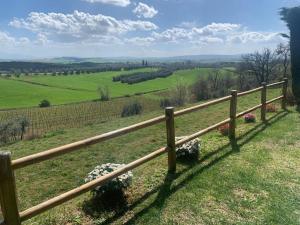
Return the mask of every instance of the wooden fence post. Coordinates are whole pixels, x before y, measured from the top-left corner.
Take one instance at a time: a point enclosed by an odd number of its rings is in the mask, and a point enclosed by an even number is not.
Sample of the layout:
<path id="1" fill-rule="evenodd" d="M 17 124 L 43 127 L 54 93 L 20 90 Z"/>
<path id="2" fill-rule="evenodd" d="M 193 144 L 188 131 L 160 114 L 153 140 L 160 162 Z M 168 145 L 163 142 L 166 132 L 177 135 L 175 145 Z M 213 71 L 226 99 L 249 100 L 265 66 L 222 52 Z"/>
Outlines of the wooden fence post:
<path id="1" fill-rule="evenodd" d="M 172 107 L 167 107 L 165 110 L 166 121 L 167 137 L 168 156 L 168 171 L 172 173 L 176 171 L 176 155 L 175 138 L 175 134 L 174 115 L 174 108 Z"/>
<path id="2" fill-rule="evenodd" d="M 19 214 L 18 209 L 16 191 L 15 180 L 14 171 L 12 170 L 11 163 L 11 154 L 8 152 L 0 152 L 0 201 L 5 225 L 20 225 L 21 223 Z"/>
<path id="3" fill-rule="evenodd" d="M 284 81 L 282 89 L 282 93 L 283 97 L 282 101 L 282 105 L 281 105 L 283 110 L 286 110 L 287 100 L 287 94 L 288 82 L 288 78 L 284 78 Z"/>
<path id="4" fill-rule="evenodd" d="M 265 82 L 262 83 L 261 99 L 261 105 L 262 103 L 261 110 L 261 119 L 262 121 L 266 121 L 266 109 L 267 93 L 267 86 Z"/>
<path id="5" fill-rule="evenodd" d="M 236 137 L 235 131 L 236 127 L 236 119 L 237 103 L 237 92 L 236 90 L 232 90 L 231 92 L 230 109 L 230 115 L 229 132 L 229 137 L 233 139 Z"/>

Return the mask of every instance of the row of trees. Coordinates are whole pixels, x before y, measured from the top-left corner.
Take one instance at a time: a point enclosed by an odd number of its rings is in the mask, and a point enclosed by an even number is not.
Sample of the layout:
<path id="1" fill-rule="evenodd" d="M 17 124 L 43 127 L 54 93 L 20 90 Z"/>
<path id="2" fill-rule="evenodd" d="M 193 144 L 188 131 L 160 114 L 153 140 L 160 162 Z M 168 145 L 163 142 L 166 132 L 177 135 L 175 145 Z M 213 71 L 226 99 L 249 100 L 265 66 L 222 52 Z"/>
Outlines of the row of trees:
<path id="1" fill-rule="evenodd" d="M 165 78 L 172 75 L 174 71 L 166 69 L 160 69 L 162 70 L 147 72 L 140 72 L 129 74 L 125 74 L 113 77 L 113 82 L 118 82 L 120 81 L 122 83 L 132 84 L 141 82 L 158 78 Z"/>
<path id="2" fill-rule="evenodd" d="M 82 63 L 71 63 L 67 64 L 51 63 L 29 62 L 0 62 L 0 75 L 14 76 L 18 76 L 22 74 L 27 75 L 33 74 L 56 75 L 69 75 L 85 73 L 92 73 L 109 71 L 113 71 L 130 70 L 135 69 L 142 68 L 148 65 L 144 65 L 140 63 L 92 63 L 88 62 Z"/>

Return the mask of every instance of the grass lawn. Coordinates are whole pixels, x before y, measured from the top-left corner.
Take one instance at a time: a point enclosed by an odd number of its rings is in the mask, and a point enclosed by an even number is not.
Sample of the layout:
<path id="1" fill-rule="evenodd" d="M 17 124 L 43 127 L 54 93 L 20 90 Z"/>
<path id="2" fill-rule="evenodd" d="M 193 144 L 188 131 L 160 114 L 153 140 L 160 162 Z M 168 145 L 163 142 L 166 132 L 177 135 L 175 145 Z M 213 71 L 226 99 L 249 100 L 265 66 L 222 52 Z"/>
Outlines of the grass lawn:
<path id="1" fill-rule="evenodd" d="M 183 82 L 189 85 L 196 81 L 197 77 L 202 76 L 206 76 L 211 69 L 209 68 L 202 68 L 190 70 L 182 70 L 174 72 L 174 74 L 166 78 L 160 78 L 130 85 L 112 81 L 113 76 L 140 71 L 157 70 L 155 69 L 147 68 L 138 70 L 124 71 L 104 72 L 100 73 L 62 76 L 41 75 L 27 76 L 22 75 L 18 78 L 14 78 L 11 80 L 0 78 L 0 87 L 1 91 L 0 102 L 0 109 L 37 106 L 41 100 L 48 99 L 53 105 L 91 100 L 99 98 L 97 91 L 98 86 L 108 86 L 110 91 L 111 97 L 119 97 L 127 95 L 133 95 L 137 93 L 151 92 L 157 90 L 163 90 L 174 87 L 178 81 Z M 155 95 L 148 95 L 146 97 L 155 98 Z M 21 82 L 23 81 L 33 82 L 36 84 Z"/>
<path id="2" fill-rule="evenodd" d="M 177 174 L 167 176 L 167 165 L 166 154 L 134 170 L 134 178 L 132 187 L 126 192 L 127 204 L 114 210 L 110 210 L 99 204 L 91 205 L 91 194 L 88 193 L 30 220 L 24 224 L 183 224 L 300 224 L 300 183 L 299 146 L 300 120 L 299 113 L 291 108 L 286 112 L 280 110 L 276 113 L 268 113 L 268 123 L 258 122 L 250 124 L 245 124 L 239 119 L 237 128 L 238 136 L 237 141 L 230 143 L 227 137 L 222 136 L 217 132 L 213 132 L 201 137 L 201 154 L 198 162 L 178 163 Z M 21 211 L 25 209 L 73 188 L 83 183 L 84 176 L 98 164 L 110 162 L 127 163 L 155 150 L 165 144 L 165 126 L 163 123 L 103 143 L 92 146 L 70 154 L 17 171 L 16 176 Z M 2 148 L 4 150 L 12 151 L 13 158 L 17 158 L 91 136 L 135 123 L 155 116 L 163 112 L 159 111 L 146 115 L 114 120 L 103 124 L 97 124 L 79 129 L 72 129 L 50 134 L 43 138 L 15 143 Z M 228 117 L 228 103 L 223 103 L 207 109 L 176 118 L 176 135 L 179 136 L 193 133 L 198 130 L 220 121 Z M 258 103 L 260 95 L 252 94 L 251 96 L 239 98 L 239 111 L 243 110 Z M 269 93 L 269 98 L 274 97 L 276 90 Z M 260 113 L 256 111 L 257 119 Z"/>

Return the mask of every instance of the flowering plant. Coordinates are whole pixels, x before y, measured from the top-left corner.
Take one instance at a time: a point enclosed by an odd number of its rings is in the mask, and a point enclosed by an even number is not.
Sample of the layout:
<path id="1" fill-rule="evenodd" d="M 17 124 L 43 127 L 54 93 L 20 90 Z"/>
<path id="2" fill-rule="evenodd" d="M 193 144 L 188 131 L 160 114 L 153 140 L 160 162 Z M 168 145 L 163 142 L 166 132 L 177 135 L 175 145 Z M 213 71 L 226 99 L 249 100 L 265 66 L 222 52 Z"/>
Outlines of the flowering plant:
<path id="1" fill-rule="evenodd" d="M 95 193 L 95 194 L 99 196 L 107 192 L 112 191 L 122 191 L 131 185 L 133 175 L 131 171 L 128 171 L 128 172 L 121 175 L 115 178 L 100 186 L 98 186 L 91 191 Z M 108 164 L 103 164 L 99 166 L 96 166 L 93 171 L 90 172 L 85 180 L 85 182 L 89 182 L 96 179 L 100 177 L 108 174 L 126 165 L 124 164 L 106 163 Z"/>
<path id="2" fill-rule="evenodd" d="M 221 125 L 220 128 L 219 126 L 217 130 L 224 136 L 228 136 L 229 134 L 229 123 L 225 123 L 227 124 Z"/>
<path id="3" fill-rule="evenodd" d="M 200 141 L 199 139 L 195 139 L 181 145 L 176 148 L 176 158 L 181 159 L 194 159 L 198 158 L 200 150 Z M 181 137 L 176 137 L 176 139 L 174 140 L 178 141 L 187 137 L 185 136 Z"/>
<path id="4" fill-rule="evenodd" d="M 245 115 L 244 118 L 245 122 L 248 123 L 252 123 L 256 121 L 256 116 L 254 114 L 250 113 L 249 113 Z"/>
<path id="5" fill-rule="evenodd" d="M 266 111 L 269 112 L 276 112 L 277 110 L 277 108 L 275 104 L 268 104 L 266 107 Z"/>

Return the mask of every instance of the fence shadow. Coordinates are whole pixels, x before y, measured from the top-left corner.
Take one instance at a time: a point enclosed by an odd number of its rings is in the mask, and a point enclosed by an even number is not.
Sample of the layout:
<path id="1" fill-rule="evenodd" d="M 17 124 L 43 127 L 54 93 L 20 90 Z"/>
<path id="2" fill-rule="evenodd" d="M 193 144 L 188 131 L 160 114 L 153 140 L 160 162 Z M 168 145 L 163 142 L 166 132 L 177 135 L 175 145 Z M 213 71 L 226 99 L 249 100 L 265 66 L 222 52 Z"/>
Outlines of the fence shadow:
<path id="1" fill-rule="evenodd" d="M 150 191 L 146 193 L 140 198 L 136 201 L 122 210 L 118 212 L 113 216 L 98 224 L 104 225 L 109 224 L 121 218 L 127 211 L 131 211 L 138 205 L 142 203 L 146 200 L 152 195 L 157 193 L 155 200 L 150 204 L 135 214 L 132 218 L 128 220 L 125 224 L 134 224 L 135 220 L 139 217 L 147 213 L 151 208 L 161 209 L 164 205 L 166 200 L 174 193 L 181 189 L 195 177 L 214 166 L 214 165 L 228 157 L 233 154 L 238 154 L 241 147 L 245 145 L 262 132 L 270 126 L 275 123 L 289 114 L 289 111 L 282 111 L 268 118 L 267 121 L 258 123 L 252 128 L 241 134 L 235 139 L 231 139 L 228 144 L 218 148 L 213 151 L 208 153 L 202 157 L 196 162 L 193 162 L 189 165 L 180 171 L 175 174 L 167 174 L 165 178 L 163 183 Z M 175 185 L 172 185 L 174 180 L 184 175 L 186 177 L 181 181 Z"/>

